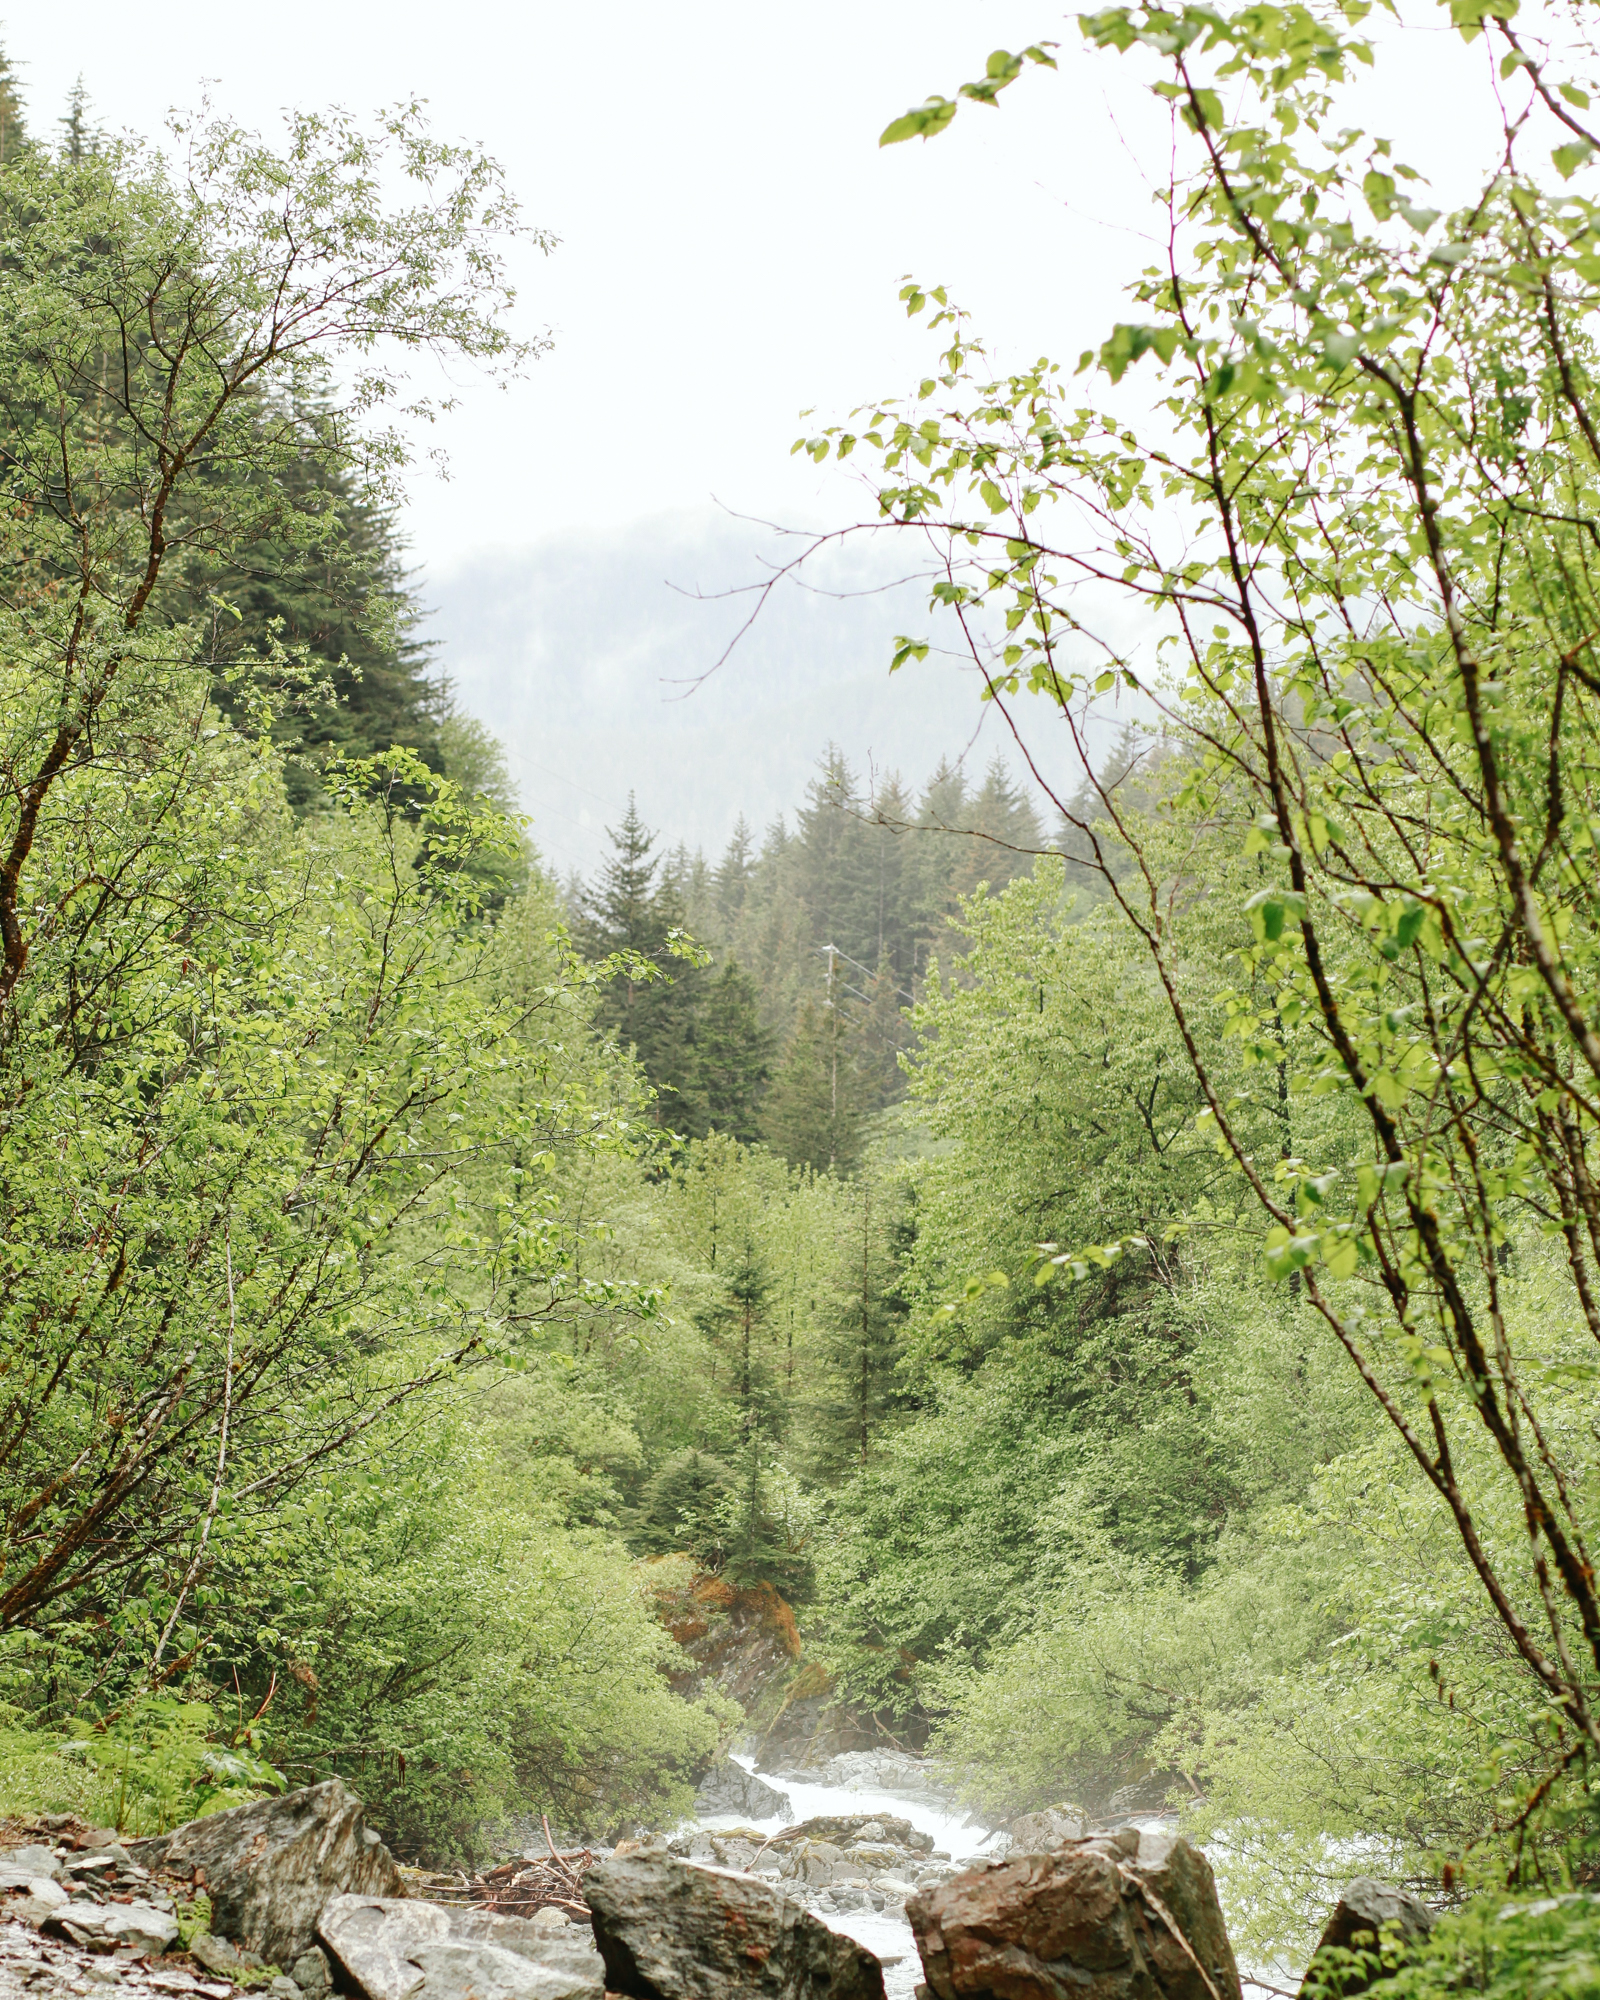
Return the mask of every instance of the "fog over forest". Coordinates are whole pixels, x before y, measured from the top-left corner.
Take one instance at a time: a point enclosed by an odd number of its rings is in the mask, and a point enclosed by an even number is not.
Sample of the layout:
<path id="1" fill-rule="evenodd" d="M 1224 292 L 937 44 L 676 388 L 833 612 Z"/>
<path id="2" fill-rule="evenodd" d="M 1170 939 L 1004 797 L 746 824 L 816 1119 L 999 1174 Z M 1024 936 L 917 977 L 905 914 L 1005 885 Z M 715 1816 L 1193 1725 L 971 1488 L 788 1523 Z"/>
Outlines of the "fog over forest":
<path id="1" fill-rule="evenodd" d="M 605 851 L 604 827 L 619 820 L 632 791 L 646 820 L 669 840 L 720 852 L 741 814 L 759 830 L 797 807 L 821 757 L 836 744 L 861 774 L 898 772 L 915 784 L 946 758 L 980 773 L 996 753 L 1025 777 L 1004 719 L 979 703 L 977 670 L 952 652 L 889 675 L 895 635 L 932 627 L 923 578 L 931 552 L 916 538 L 867 540 L 822 553 L 758 605 L 757 594 L 772 565 L 798 556 L 808 543 L 713 513 L 645 523 L 610 537 L 576 535 L 486 555 L 423 580 L 427 635 L 463 706 L 497 732 L 538 846 L 558 873 L 591 872 Z"/>

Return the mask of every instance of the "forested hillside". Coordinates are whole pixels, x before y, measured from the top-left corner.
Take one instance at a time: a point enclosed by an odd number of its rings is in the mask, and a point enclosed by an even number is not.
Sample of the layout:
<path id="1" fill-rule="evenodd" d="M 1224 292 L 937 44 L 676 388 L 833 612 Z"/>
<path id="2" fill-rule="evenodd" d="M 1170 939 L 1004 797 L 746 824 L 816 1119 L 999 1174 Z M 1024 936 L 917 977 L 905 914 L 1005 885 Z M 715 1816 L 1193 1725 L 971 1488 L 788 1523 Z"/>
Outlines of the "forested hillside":
<path id="1" fill-rule="evenodd" d="M 1045 844 L 1039 813 L 997 758 L 976 786 L 959 767 L 943 764 L 914 798 L 895 774 L 866 790 L 838 750 L 828 751 L 791 828 L 780 818 L 758 847 L 743 817 L 719 859 L 663 846 L 632 807 L 611 836 L 613 853 L 598 882 L 571 888 L 576 933 L 593 956 L 635 952 L 661 976 L 620 980 L 601 1003 L 601 1018 L 623 1046 L 633 1048 L 656 1095 L 656 1119 L 688 1137 L 716 1129 L 746 1141 L 763 1140 L 795 1165 L 848 1172 L 861 1162 L 875 1115 L 901 1100 L 915 1033 L 909 1015 L 940 955 L 948 957 L 964 901 L 982 881 L 998 888 L 1031 868 Z"/>
<path id="2" fill-rule="evenodd" d="M 996 1819 L 1048 1804 L 1169 1808 L 1208 1838 L 1245 1946 L 1294 1954 L 1352 1859 L 1431 1890 L 1594 1880 L 1600 1607 L 1596 1600 L 1596 952 L 1594 214 L 1506 161 L 1465 216 L 1411 208 L 1380 148 L 1351 181 L 1345 130 L 1317 152 L 1330 81 L 1365 59 L 1344 14 L 1154 14 L 1093 16 L 1091 40 L 1160 64 L 1193 148 L 1168 270 L 1090 364 L 1166 368 L 1154 434 L 1075 404 L 1052 367 L 998 380 L 943 296 L 907 289 L 949 342 L 917 397 L 808 447 L 871 463 L 882 523 L 946 547 L 932 600 L 962 607 L 990 690 L 1024 744 L 1038 723 L 1085 744 L 1093 702 L 1128 699 L 1120 743 L 1058 798 L 994 765 L 867 782 L 832 748 L 792 817 L 706 857 L 627 811 L 593 880 L 554 883 L 513 807 L 500 748 L 416 641 L 419 591 L 397 531 L 420 351 L 512 377 L 539 358 L 507 333 L 513 201 L 492 161 L 401 111 L 378 130 L 300 113 L 277 147 L 219 121 L 185 129 L 186 168 L 95 133 L 81 97 L 52 138 L 0 87 L 0 1223 L 0 1793 L 19 1810 L 80 1808 L 138 1831 L 289 1783 L 343 1774 L 407 1858 L 481 1860 L 540 1812 L 576 1835 L 672 1821 L 748 1717 L 684 1649 L 706 1604 L 758 1614 L 781 1639 L 761 1701 L 825 1703 L 861 1737 L 916 1747 Z M 1148 646 L 1096 649 L 1081 577 L 1133 593 Z M 981 103 L 1053 56 L 991 56 Z M 934 98 L 885 136 L 936 135 L 959 100 Z"/>

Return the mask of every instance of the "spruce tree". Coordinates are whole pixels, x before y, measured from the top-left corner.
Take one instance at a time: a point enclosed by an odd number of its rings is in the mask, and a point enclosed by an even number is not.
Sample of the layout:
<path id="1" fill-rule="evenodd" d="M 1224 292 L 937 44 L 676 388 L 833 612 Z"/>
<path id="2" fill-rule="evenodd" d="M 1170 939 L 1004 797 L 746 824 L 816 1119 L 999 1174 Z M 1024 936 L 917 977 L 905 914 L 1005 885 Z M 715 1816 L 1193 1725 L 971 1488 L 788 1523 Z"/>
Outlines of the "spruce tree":
<path id="1" fill-rule="evenodd" d="M 29 143 L 22 108 L 20 88 L 13 68 L 4 51 L 0 48 L 0 161 L 11 159 Z"/>
<path id="2" fill-rule="evenodd" d="M 599 960 L 615 953 L 650 962 L 647 968 L 625 963 L 604 989 L 596 1017 L 624 1048 L 631 1048 L 657 1094 L 654 1112 L 658 1124 L 694 1135 L 705 1129 L 696 1101 L 694 1040 L 695 1014 L 705 978 L 700 968 L 672 951 L 672 934 L 683 929 L 681 904 L 671 886 L 659 883 L 654 837 L 644 823 L 631 793 L 622 825 L 608 831 L 613 850 L 594 891 L 586 892 L 578 934 L 588 955 Z"/>
<path id="3" fill-rule="evenodd" d="M 63 130 L 59 148 L 69 162 L 77 164 L 98 153 L 101 135 L 90 119 L 90 102 L 83 78 L 80 73 L 69 94 L 66 111 L 58 122 Z"/>
<path id="4" fill-rule="evenodd" d="M 1028 795 L 1015 783 L 1003 759 L 997 754 L 988 766 L 982 786 L 967 801 L 963 822 L 973 833 L 960 841 L 950 888 L 958 899 L 972 894 L 981 881 L 998 891 L 1018 875 L 1029 873 L 1036 852 L 1044 845 L 1039 817 Z"/>
<path id="5" fill-rule="evenodd" d="M 876 788 L 871 802 L 872 822 L 860 828 L 867 876 L 866 924 L 858 939 L 847 946 L 854 957 L 869 965 L 889 964 L 891 971 L 908 984 L 914 969 L 914 939 L 907 896 L 907 869 L 910 858 L 905 828 L 911 817 L 911 804 L 898 773 L 890 773 Z"/>
<path id="6" fill-rule="evenodd" d="M 865 808 L 854 773 L 836 746 L 831 746 L 807 788 L 806 802 L 798 814 L 799 828 L 795 857 L 794 891 L 803 908 L 811 943 L 819 948 L 830 943 L 858 958 L 876 958 L 876 887 L 870 836 L 874 831 L 863 822 Z"/>
<path id="7" fill-rule="evenodd" d="M 761 1023 L 756 988 L 735 959 L 728 959 L 715 979 L 704 985 L 694 1024 L 693 1089 L 697 1119 L 708 1130 L 725 1132 L 746 1144 L 760 1137 L 760 1108 L 771 1073 L 773 1036 Z"/>
<path id="8" fill-rule="evenodd" d="M 698 1447 L 689 1447 L 666 1459 L 646 1485 L 631 1523 L 630 1542 L 639 1554 L 687 1553 L 707 1569 L 720 1568 L 723 1555 L 720 1515 L 735 1487 L 734 1474 L 725 1461 Z"/>
<path id="9" fill-rule="evenodd" d="M 820 1172 L 849 1173 L 859 1161 L 863 1144 L 863 1109 L 859 1079 L 837 1007 L 803 1001 L 784 1059 L 769 1092 L 762 1119 L 762 1132 L 768 1143 L 792 1163 Z"/>
<path id="10" fill-rule="evenodd" d="M 898 1372 L 908 1305 L 900 1284 L 914 1238 L 904 1190 L 866 1174 L 859 1181 L 859 1197 L 843 1249 L 825 1346 L 828 1367 L 827 1388 L 819 1414 L 822 1468 L 832 1476 L 867 1464 L 885 1424 L 905 1400 Z"/>
<path id="11" fill-rule="evenodd" d="M 741 812 L 736 822 L 734 831 L 715 872 L 713 883 L 713 894 L 724 937 L 730 937 L 742 914 L 753 871 L 753 838 L 748 822 Z"/>
<path id="12" fill-rule="evenodd" d="M 290 432 L 297 442 L 278 462 L 275 514 L 258 538 L 221 565 L 197 554 L 187 565 L 172 607 L 178 615 L 198 615 L 218 600 L 231 610 L 212 619 L 220 706 L 229 711 L 240 704 L 233 676 L 240 661 L 266 654 L 275 634 L 289 650 L 304 650 L 313 671 L 333 694 L 291 689 L 274 734 L 290 755 L 285 779 L 293 802 L 303 810 L 321 794 L 321 768 L 332 755 L 371 756 L 398 744 L 413 750 L 435 771 L 444 768 L 440 732 L 448 707 L 448 687 L 430 669 L 430 647 L 417 636 L 422 613 L 405 565 L 398 523 L 392 512 L 366 496 L 349 470 L 330 455 L 327 411 L 310 407 L 287 411 L 261 408 L 258 419 L 264 431 Z M 207 476 L 221 486 L 233 475 L 227 468 L 212 467 Z"/>
<path id="13" fill-rule="evenodd" d="M 874 976 L 862 988 L 863 997 L 852 1018 L 856 1070 L 860 1081 L 861 1102 L 865 1111 L 877 1111 L 901 1100 L 907 1081 L 899 1062 L 900 1053 L 911 1046 L 915 1035 L 905 1010 L 909 1000 L 909 990 L 901 987 L 889 952 L 884 951 Z"/>

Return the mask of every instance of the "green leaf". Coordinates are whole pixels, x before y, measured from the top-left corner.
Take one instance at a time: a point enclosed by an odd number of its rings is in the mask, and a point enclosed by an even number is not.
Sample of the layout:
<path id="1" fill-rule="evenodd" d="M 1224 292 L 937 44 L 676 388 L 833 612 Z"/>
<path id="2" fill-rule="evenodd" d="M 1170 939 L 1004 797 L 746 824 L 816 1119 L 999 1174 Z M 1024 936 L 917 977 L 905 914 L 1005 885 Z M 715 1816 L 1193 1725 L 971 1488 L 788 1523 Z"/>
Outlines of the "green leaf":
<path id="1" fill-rule="evenodd" d="M 1352 1236 L 1334 1239 L 1324 1239 L 1323 1256 L 1330 1274 L 1336 1278 L 1346 1278 L 1354 1274 L 1359 1262 L 1359 1249 L 1357 1240 Z"/>
<path id="2" fill-rule="evenodd" d="M 1178 328 L 1131 324 L 1117 324 L 1111 337 L 1100 349 L 1101 365 L 1114 381 L 1120 380 L 1127 367 L 1149 352 L 1155 352 L 1163 363 L 1170 362 L 1177 349 L 1180 336 Z"/>
<path id="3" fill-rule="evenodd" d="M 953 119 L 958 108 L 955 101 L 935 96 L 904 114 L 885 128 L 879 139 L 880 148 L 918 137 L 929 138 L 945 130 Z"/>
<path id="4" fill-rule="evenodd" d="M 1396 939 L 1402 949 L 1409 949 L 1416 941 L 1429 914 L 1427 905 L 1412 903 L 1404 910 L 1399 920 L 1396 931 Z"/>
<path id="5" fill-rule="evenodd" d="M 1587 140 L 1581 139 L 1554 149 L 1551 155 L 1552 160 L 1563 179 L 1569 179 L 1592 158 L 1596 150 L 1594 144 Z"/>
<path id="6" fill-rule="evenodd" d="M 1342 369 L 1350 364 L 1360 351 L 1361 340 L 1358 334 L 1352 332 L 1331 334 L 1325 337 L 1323 347 L 1325 357 L 1336 367 Z"/>
<path id="7" fill-rule="evenodd" d="M 1449 0 L 1449 11 L 1452 23 L 1469 43 L 1481 31 L 1483 22 L 1491 18 L 1508 19 L 1513 18 L 1518 9 L 1519 0 Z"/>
<path id="8" fill-rule="evenodd" d="M 896 671 L 909 660 L 921 661 L 927 658 L 929 650 L 929 643 L 898 635 L 894 641 L 894 648 L 891 660 L 891 672 Z"/>

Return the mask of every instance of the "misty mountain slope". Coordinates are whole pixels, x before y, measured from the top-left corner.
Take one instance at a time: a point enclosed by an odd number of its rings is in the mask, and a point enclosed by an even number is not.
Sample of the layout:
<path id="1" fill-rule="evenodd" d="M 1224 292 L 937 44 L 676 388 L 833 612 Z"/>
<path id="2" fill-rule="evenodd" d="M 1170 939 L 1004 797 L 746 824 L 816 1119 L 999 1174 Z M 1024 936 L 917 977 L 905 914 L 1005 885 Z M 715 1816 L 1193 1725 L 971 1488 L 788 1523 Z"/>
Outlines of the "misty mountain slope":
<path id="1" fill-rule="evenodd" d="M 893 636 L 931 630 L 924 585 L 904 578 L 906 549 L 866 544 L 831 554 L 816 575 L 831 594 L 780 584 L 724 664 L 715 663 L 754 607 L 753 596 L 714 596 L 765 576 L 761 553 L 798 547 L 728 517 L 709 515 L 656 521 L 599 543 L 592 536 L 552 539 L 521 550 L 496 550 L 428 581 L 429 636 L 461 702 L 502 737 L 536 840 L 555 868 L 591 871 L 605 849 L 604 827 L 619 820 L 632 789 L 646 822 L 673 839 L 718 850 L 741 812 L 758 828 L 797 805 L 818 758 L 833 740 L 860 771 L 898 769 L 916 783 L 948 755 L 980 767 L 1007 745 L 1002 718 L 980 704 L 974 670 L 933 658 L 889 674 Z"/>

